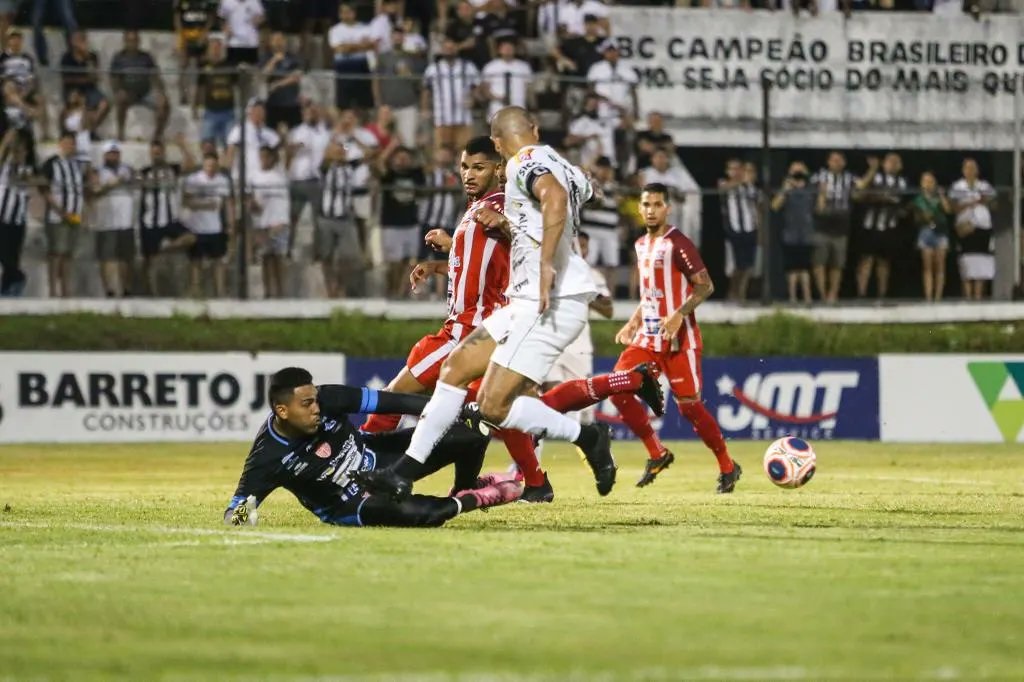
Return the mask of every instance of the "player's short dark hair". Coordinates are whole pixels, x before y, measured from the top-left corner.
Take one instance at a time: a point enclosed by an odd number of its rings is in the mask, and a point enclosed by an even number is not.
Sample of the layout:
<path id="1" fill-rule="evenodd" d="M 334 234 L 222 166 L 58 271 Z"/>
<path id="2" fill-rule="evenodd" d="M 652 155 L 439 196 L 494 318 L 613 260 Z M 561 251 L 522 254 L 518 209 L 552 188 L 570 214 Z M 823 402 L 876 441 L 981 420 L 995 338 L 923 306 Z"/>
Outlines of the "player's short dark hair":
<path id="1" fill-rule="evenodd" d="M 312 376 L 307 369 L 296 367 L 287 367 L 280 370 L 271 376 L 268 392 L 268 402 L 271 407 L 288 402 L 292 397 L 296 388 L 308 385 L 313 383 Z"/>
<path id="2" fill-rule="evenodd" d="M 58 139 L 60 140 L 67 139 L 76 140 L 76 133 L 72 131 L 65 128 L 62 128 Z"/>
<path id="3" fill-rule="evenodd" d="M 668 187 L 662 183 L 648 183 L 643 186 L 641 191 L 647 193 L 660 193 L 664 199 L 665 203 L 669 203 L 670 199 Z"/>
<path id="4" fill-rule="evenodd" d="M 610 158 L 606 156 L 599 156 L 594 163 L 595 167 L 600 167 L 609 168 L 613 167 Z"/>
<path id="5" fill-rule="evenodd" d="M 464 152 L 469 156 L 481 154 L 490 160 L 498 161 L 499 157 L 493 141 L 489 136 L 478 136 L 469 140 L 464 148 Z"/>

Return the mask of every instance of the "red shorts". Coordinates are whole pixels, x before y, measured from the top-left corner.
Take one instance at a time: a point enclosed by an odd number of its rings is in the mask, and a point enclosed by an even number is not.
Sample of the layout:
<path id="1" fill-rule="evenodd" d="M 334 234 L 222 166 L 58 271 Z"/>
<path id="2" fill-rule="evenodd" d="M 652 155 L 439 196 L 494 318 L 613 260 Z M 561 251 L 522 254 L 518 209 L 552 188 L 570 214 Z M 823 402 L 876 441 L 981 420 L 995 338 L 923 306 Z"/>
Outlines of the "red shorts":
<path id="1" fill-rule="evenodd" d="M 433 390 L 438 380 L 442 364 L 456 347 L 458 343 L 446 329 L 442 329 L 437 334 L 425 336 L 418 341 L 411 350 L 407 358 L 406 367 L 416 380 L 429 391 Z M 469 384 L 467 401 L 474 401 L 483 377 Z"/>
<path id="2" fill-rule="evenodd" d="M 667 376 L 672 394 L 681 398 L 698 395 L 702 388 L 701 349 L 694 349 L 657 353 L 648 349 L 630 345 L 622 353 L 615 366 L 615 371 L 628 370 L 642 363 L 649 362 L 656 363 L 663 374 Z"/>

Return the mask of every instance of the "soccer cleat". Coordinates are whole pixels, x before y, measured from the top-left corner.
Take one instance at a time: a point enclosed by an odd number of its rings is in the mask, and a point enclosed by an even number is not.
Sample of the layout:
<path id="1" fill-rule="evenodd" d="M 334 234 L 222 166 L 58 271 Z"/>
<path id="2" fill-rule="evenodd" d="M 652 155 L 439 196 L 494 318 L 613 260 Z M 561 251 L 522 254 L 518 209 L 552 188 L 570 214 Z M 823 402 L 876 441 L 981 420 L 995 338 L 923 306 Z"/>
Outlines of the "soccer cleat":
<path id="1" fill-rule="evenodd" d="M 242 525 L 257 525 L 259 516 L 257 511 L 258 503 L 255 496 L 251 495 L 225 514 L 225 522 L 231 525 L 239 526 Z"/>
<path id="2" fill-rule="evenodd" d="M 401 502 L 411 494 L 413 485 L 411 481 L 398 475 L 390 469 L 384 468 L 377 470 L 359 471 L 351 474 L 351 479 L 367 492 L 387 496 L 397 502 Z"/>
<path id="3" fill-rule="evenodd" d="M 665 405 L 664 395 L 658 379 L 657 366 L 653 363 L 643 363 L 635 367 L 632 371 L 640 374 L 643 378 L 641 385 L 635 394 L 648 405 L 657 417 L 664 417 Z"/>
<path id="4" fill-rule="evenodd" d="M 733 461 L 734 466 L 733 471 L 728 473 L 720 473 L 717 481 L 716 493 L 721 494 L 733 493 L 736 484 L 741 477 L 742 469 L 738 462 Z"/>
<path id="5" fill-rule="evenodd" d="M 644 487 L 654 482 L 658 474 L 669 467 L 674 461 L 674 455 L 671 451 L 665 450 L 661 456 L 657 458 L 648 459 L 645 465 L 644 473 L 636 483 L 636 487 Z"/>
<path id="6" fill-rule="evenodd" d="M 598 493 L 602 496 L 608 495 L 615 484 L 617 467 L 611 452 L 611 433 L 610 426 L 606 424 L 596 424 L 582 427 L 597 429 L 597 442 L 591 447 L 586 449 L 582 448 L 586 460 L 594 474 Z"/>
<path id="7" fill-rule="evenodd" d="M 514 480 L 502 480 L 488 486 L 464 492 L 476 499 L 478 509 L 482 510 L 516 501 L 522 496 L 523 486 Z"/>
<path id="8" fill-rule="evenodd" d="M 543 484 L 538 486 L 527 486 L 525 487 L 519 500 L 522 503 L 551 503 L 554 498 L 554 491 L 549 481 L 547 473 L 545 471 Z"/>

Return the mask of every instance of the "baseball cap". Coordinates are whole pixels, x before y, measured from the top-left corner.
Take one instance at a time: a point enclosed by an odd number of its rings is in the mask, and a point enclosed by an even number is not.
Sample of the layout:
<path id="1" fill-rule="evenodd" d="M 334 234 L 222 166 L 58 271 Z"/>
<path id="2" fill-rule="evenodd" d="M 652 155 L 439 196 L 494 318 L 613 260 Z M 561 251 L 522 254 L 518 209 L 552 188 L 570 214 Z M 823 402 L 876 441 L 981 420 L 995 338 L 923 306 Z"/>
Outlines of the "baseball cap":
<path id="1" fill-rule="evenodd" d="M 115 140 L 109 140 L 102 144 L 102 152 L 104 155 L 108 153 L 115 152 L 120 152 L 121 150 L 120 144 Z"/>
<path id="2" fill-rule="evenodd" d="M 599 52 L 604 52 L 611 49 L 617 50 L 618 48 L 617 41 L 610 37 L 603 40 L 599 46 Z"/>

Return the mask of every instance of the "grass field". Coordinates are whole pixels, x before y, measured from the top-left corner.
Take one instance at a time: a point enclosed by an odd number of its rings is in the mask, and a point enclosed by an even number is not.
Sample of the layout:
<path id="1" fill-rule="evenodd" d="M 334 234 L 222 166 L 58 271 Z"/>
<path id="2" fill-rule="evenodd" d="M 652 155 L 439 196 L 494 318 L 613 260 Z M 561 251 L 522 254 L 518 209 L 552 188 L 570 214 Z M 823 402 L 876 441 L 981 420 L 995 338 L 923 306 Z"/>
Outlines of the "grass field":
<path id="1" fill-rule="evenodd" d="M 552 506 L 517 505 L 465 516 L 438 530 L 337 529 L 323 526 L 281 491 L 267 500 L 257 529 L 225 529 L 220 513 L 232 491 L 245 450 L 243 445 L 0 446 L 0 679 L 325 679 L 429 680 L 940 679 L 1024 679 L 1024 453 L 1019 448 L 819 443 L 819 477 L 799 492 L 774 489 L 759 469 L 761 444 L 736 444 L 733 448 L 747 472 L 735 496 L 713 496 L 714 459 L 693 444 L 678 446 L 679 462 L 652 487 L 642 491 L 631 487 L 643 461 L 636 445 L 619 444 L 620 484 L 609 498 L 598 499 L 588 474 L 569 449 L 550 447 L 546 456 L 558 497 Z M 449 482 L 448 476 L 426 482 L 422 488 L 440 492 Z M 496 449 L 488 465 L 505 465 Z"/>

